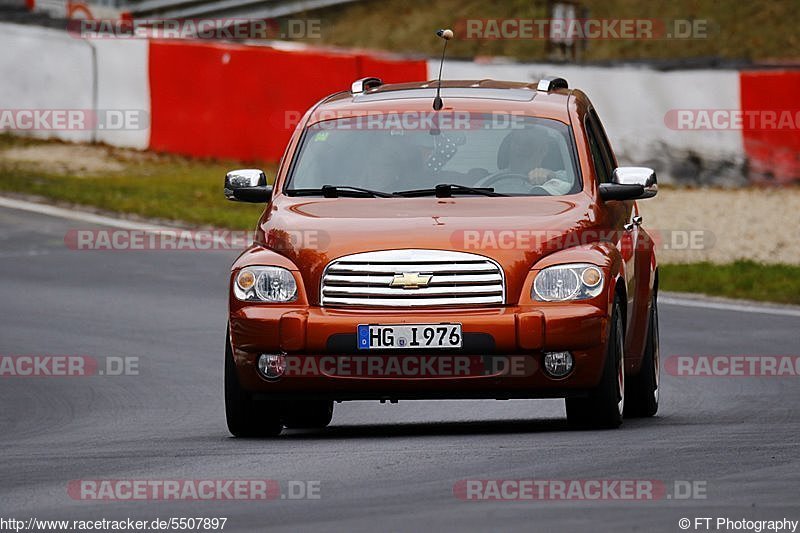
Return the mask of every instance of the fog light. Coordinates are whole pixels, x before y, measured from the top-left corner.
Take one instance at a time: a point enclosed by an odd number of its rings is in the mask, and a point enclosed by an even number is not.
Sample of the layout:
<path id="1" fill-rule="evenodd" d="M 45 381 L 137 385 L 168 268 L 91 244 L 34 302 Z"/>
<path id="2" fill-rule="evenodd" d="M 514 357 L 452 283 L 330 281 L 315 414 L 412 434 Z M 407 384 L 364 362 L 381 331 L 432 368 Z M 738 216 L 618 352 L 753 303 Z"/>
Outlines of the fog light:
<path id="1" fill-rule="evenodd" d="M 546 352 L 544 358 L 544 364 L 546 372 L 552 376 L 558 378 L 563 377 L 570 373 L 573 367 L 573 358 L 570 352 L 565 351 L 563 352 Z"/>
<path id="2" fill-rule="evenodd" d="M 285 373 L 286 367 L 286 358 L 284 354 L 261 354 L 258 360 L 258 369 L 263 376 L 269 379 L 278 379 Z"/>

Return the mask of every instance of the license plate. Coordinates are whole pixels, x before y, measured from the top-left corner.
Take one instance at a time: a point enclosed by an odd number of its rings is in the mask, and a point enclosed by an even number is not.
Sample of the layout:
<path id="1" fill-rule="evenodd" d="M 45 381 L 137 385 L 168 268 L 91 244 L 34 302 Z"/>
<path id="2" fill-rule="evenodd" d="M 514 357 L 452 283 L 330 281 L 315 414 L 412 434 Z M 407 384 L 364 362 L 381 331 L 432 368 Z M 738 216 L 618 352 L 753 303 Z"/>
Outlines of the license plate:
<path id="1" fill-rule="evenodd" d="M 443 349 L 462 348 L 463 340 L 460 324 L 448 324 L 411 324 L 377 325 L 362 324 L 357 327 L 358 345 L 359 350 L 400 349 Z"/>

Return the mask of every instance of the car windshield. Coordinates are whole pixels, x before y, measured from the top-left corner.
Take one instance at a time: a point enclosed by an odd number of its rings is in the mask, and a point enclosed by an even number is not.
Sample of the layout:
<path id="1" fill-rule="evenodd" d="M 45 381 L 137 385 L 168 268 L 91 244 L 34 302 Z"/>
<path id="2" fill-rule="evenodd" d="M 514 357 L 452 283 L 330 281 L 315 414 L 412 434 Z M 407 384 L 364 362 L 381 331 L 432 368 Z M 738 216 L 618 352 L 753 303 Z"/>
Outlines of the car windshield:
<path id="1" fill-rule="evenodd" d="M 384 193 L 434 189 L 438 185 L 447 184 L 476 188 L 486 188 L 505 195 L 561 196 L 579 191 L 582 184 L 576 169 L 572 138 L 568 126 L 555 120 L 504 114 L 470 116 L 432 113 L 432 117 L 387 114 L 353 117 L 323 121 L 309 127 L 306 131 L 285 190 L 286 194 L 313 193 L 325 186 L 362 188 Z M 474 194 L 465 189 L 451 189 L 460 194 Z"/>

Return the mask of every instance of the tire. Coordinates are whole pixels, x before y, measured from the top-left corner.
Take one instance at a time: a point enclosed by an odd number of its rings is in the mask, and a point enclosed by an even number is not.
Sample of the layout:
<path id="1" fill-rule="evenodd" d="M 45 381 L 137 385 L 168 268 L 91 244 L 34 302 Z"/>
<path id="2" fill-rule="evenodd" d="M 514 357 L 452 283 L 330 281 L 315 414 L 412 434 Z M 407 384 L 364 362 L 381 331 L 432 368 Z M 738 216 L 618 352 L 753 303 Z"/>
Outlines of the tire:
<path id="1" fill-rule="evenodd" d="M 284 410 L 283 423 L 286 428 L 295 429 L 317 429 L 327 427 L 331 421 L 333 413 L 333 401 L 323 400 L 314 400 L 312 401 L 302 401 L 294 402 Z"/>
<path id="2" fill-rule="evenodd" d="M 226 337 L 225 364 L 225 405 L 227 425 L 230 433 L 236 437 L 266 437 L 279 435 L 282 429 L 280 413 L 274 402 L 254 400 L 249 393 L 241 388 L 239 382 L 233 357 L 229 333 Z"/>
<path id="3" fill-rule="evenodd" d="M 631 379 L 629 387 L 625 413 L 625 417 L 650 417 L 655 415 L 658 409 L 660 392 L 660 359 L 658 313 L 657 308 L 657 298 L 654 293 L 652 300 L 648 326 L 648 335 L 640 373 Z"/>
<path id="4" fill-rule="evenodd" d="M 569 398 L 565 400 L 568 424 L 575 426 L 602 429 L 610 429 L 619 427 L 622 422 L 625 402 L 625 376 L 623 360 L 624 340 L 624 333 L 620 308 L 619 300 L 615 299 L 611 320 L 611 325 L 603 373 L 600 383 L 586 398 Z"/>

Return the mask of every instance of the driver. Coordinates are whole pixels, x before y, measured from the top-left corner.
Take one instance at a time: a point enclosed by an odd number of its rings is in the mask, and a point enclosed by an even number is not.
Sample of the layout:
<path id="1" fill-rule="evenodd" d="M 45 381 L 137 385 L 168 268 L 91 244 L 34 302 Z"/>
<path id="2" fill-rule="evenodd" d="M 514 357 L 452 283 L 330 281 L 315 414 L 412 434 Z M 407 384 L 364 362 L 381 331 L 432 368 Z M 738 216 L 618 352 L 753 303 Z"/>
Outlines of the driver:
<path id="1" fill-rule="evenodd" d="M 527 176 L 529 182 L 532 186 L 542 188 L 551 195 L 562 195 L 568 193 L 573 188 L 566 171 L 547 168 L 545 160 L 551 153 L 551 142 L 545 133 L 532 129 L 511 132 L 507 137 L 508 163 L 505 168 L 516 171 Z"/>

